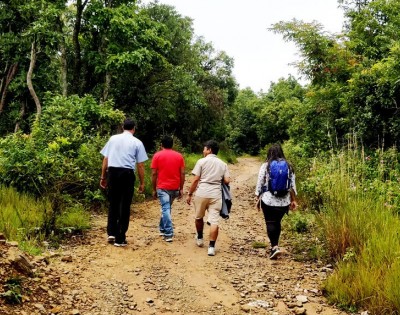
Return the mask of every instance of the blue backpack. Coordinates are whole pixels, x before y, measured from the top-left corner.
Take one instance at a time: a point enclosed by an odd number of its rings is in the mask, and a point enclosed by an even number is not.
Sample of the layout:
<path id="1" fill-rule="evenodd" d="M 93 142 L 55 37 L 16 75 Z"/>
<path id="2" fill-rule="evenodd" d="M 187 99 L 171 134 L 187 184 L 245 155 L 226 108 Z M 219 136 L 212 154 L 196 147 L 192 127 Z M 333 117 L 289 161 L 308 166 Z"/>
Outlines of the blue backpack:
<path id="1" fill-rule="evenodd" d="M 279 160 L 273 160 L 268 166 L 268 172 L 269 176 L 268 189 L 274 196 L 278 197 L 282 197 L 286 195 L 290 190 L 291 181 L 290 180 L 290 168 L 286 160 L 281 159 Z"/>

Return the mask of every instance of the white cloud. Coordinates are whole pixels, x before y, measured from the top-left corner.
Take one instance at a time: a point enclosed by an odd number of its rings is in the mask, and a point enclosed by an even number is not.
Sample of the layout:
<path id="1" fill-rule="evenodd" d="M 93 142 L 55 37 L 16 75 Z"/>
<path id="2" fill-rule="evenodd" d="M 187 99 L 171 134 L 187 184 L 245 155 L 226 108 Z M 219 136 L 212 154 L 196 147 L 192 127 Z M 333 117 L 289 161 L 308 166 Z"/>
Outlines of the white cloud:
<path id="1" fill-rule="evenodd" d="M 255 91 L 267 90 L 271 81 L 275 82 L 282 77 L 286 77 L 290 74 L 298 76 L 296 69 L 289 65 L 299 59 L 297 50 L 294 44 L 284 42 L 281 36 L 273 33 L 267 29 L 273 24 L 280 21 L 288 21 L 294 18 L 308 22 L 315 20 L 322 24 L 327 31 L 337 33 L 341 31 L 343 23 L 343 12 L 338 7 L 337 0 L 250 0 L 246 1 L 232 0 L 162 0 L 158 2 L 174 6 L 181 15 L 192 17 L 196 35 L 204 37 L 206 41 L 212 42 L 216 49 L 226 51 L 228 55 L 234 58 L 235 62 L 234 74 L 241 88 L 250 87 Z"/>

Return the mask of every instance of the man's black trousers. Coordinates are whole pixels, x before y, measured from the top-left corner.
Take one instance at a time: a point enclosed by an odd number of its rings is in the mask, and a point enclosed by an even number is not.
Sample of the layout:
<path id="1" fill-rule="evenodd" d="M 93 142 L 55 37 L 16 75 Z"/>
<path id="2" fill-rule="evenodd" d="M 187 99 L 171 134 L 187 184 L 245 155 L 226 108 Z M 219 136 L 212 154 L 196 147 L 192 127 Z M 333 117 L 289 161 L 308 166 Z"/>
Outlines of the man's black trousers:
<path id="1" fill-rule="evenodd" d="M 109 207 L 107 231 L 109 236 L 115 236 L 115 243 L 121 243 L 126 241 L 126 233 L 128 229 L 130 216 L 130 208 L 134 194 L 135 174 L 133 169 L 114 167 L 108 167 L 108 191 Z"/>

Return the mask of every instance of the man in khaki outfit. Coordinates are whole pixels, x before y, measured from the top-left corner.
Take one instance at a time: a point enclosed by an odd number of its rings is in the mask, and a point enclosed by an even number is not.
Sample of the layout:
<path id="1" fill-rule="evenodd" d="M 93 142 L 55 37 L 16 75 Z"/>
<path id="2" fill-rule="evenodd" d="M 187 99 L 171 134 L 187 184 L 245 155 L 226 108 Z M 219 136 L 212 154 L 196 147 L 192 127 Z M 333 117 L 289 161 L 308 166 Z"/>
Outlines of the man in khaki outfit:
<path id="1" fill-rule="evenodd" d="M 216 141 L 211 140 L 204 143 L 203 156 L 205 157 L 198 160 L 192 172 L 194 179 L 191 185 L 188 193 L 187 202 L 190 206 L 194 190 L 196 193 L 193 202 L 195 210 L 195 223 L 197 234 L 196 244 L 200 247 L 204 246 L 203 235 L 204 222 L 203 220 L 206 210 L 208 210 L 208 221 L 211 225 L 210 230 L 208 256 L 215 256 L 215 245 L 218 235 L 218 228 L 220 217 L 220 212 L 222 205 L 222 196 L 221 185 L 223 180 L 228 185 L 230 181 L 229 171 L 226 163 L 216 157 L 220 148 Z"/>

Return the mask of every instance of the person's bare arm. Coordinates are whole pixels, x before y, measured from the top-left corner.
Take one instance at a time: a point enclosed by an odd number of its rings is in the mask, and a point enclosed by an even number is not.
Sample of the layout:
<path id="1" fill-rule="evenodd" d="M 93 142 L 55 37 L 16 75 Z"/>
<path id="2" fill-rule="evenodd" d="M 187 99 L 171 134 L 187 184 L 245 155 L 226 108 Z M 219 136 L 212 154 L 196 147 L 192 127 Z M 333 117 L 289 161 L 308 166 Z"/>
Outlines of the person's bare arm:
<path id="1" fill-rule="evenodd" d="M 290 208 L 291 210 L 295 210 L 296 209 L 298 205 L 296 199 L 295 193 L 292 188 L 290 191 L 290 200 L 291 198 Z"/>
<path id="2" fill-rule="evenodd" d="M 224 176 L 223 180 L 226 185 L 228 185 L 230 182 L 230 177 L 226 177 Z"/>
<path id="3" fill-rule="evenodd" d="M 102 167 L 102 171 L 100 181 L 100 187 L 104 189 L 107 187 L 107 177 L 108 159 L 109 158 L 105 157 L 103 158 Z"/>
<path id="4" fill-rule="evenodd" d="M 143 193 L 144 191 L 144 184 L 145 186 L 144 179 L 144 175 L 145 171 L 144 164 L 143 162 L 137 164 L 137 170 L 140 184 L 138 189 L 139 193 Z"/>
<path id="5" fill-rule="evenodd" d="M 192 183 L 189 189 L 188 194 L 187 200 L 186 200 L 189 205 L 191 204 L 191 202 L 192 196 L 198 185 L 200 178 L 200 176 L 195 175 Z"/>
<path id="6" fill-rule="evenodd" d="M 152 181 L 153 195 L 153 199 L 156 199 L 157 197 L 157 193 L 156 189 L 157 185 L 157 178 L 158 174 L 157 169 L 152 169 L 152 178 L 151 176 Z"/>
<path id="7" fill-rule="evenodd" d="M 183 190 L 185 179 L 185 170 L 183 166 L 180 170 L 180 180 L 179 195 L 178 197 L 179 199 L 183 197 Z"/>

